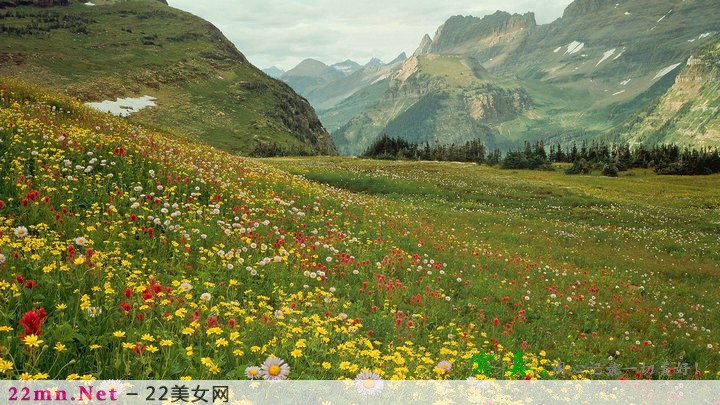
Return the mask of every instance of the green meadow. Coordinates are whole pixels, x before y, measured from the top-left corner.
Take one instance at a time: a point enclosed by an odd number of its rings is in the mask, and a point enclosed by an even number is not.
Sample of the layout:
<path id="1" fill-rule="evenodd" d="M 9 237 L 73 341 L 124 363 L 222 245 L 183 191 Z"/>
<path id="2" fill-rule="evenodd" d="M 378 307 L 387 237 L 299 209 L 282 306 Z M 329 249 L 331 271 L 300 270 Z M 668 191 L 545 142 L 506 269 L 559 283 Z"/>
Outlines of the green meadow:
<path id="1" fill-rule="evenodd" d="M 720 375 L 720 351 L 717 280 L 720 225 L 720 176 L 686 177 L 660 176 L 648 171 L 630 171 L 617 178 L 566 175 L 561 171 L 512 171 L 471 164 L 326 158 L 247 159 L 91 110 L 74 101 L 4 78 L 0 84 L 0 377 L 10 379 L 364 379 L 370 374 L 385 379 L 715 379 Z"/>

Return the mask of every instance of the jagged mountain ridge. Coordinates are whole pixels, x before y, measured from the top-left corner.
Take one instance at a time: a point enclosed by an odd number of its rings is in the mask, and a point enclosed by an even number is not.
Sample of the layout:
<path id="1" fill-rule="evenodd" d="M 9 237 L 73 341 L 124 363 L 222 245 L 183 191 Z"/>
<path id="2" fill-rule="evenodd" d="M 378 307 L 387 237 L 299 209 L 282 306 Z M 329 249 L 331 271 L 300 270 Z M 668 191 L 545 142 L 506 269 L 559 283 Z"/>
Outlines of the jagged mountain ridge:
<path id="1" fill-rule="evenodd" d="M 28 6 L 11 7 L 0 10 L 0 75 L 18 77 L 29 82 L 60 91 L 84 101 L 98 101 L 146 95 L 154 97 L 157 105 L 132 114 L 131 119 L 153 127 L 199 139 L 217 147 L 233 152 L 247 154 L 259 148 L 275 145 L 283 149 L 311 153 L 336 154 L 332 141 L 309 104 L 286 84 L 271 78 L 249 63 L 242 53 L 212 24 L 196 16 L 173 8 L 158 0 L 131 0 L 127 1 L 98 1 L 93 7 L 72 0 L 67 6 L 43 8 Z"/>
<path id="2" fill-rule="evenodd" d="M 712 0 L 637 0 L 631 1 L 577 0 L 567 7 L 562 17 L 549 24 L 537 25 L 532 12 L 523 15 L 498 12 L 481 18 L 457 16 L 449 18 L 432 37 L 424 36 L 413 56 L 383 76 L 336 103 L 327 99 L 316 105 L 321 120 L 331 129 L 335 143 L 343 154 L 357 154 L 380 134 L 407 135 L 401 128 L 415 127 L 413 141 L 421 141 L 430 135 L 445 143 L 481 138 L 491 147 L 511 148 L 538 139 L 566 144 L 605 135 L 663 95 L 674 84 L 674 78 L 691 55 L 701 47 L 715 40 L 720 30 L 720 11 Z M 488 100 L 503 100 L 491 92 L 501 89 L 526 95 L 522 108 L 500 115 L 472 113 L 471 103 L 447 101 L 472 99 L 478 88 L 496 88 L 485 95 Z M 417 102 L 428 114 L 421 129 L 408 112 Z M 344 123 L 337 117 L 350 118 Z M 344 78 L 332 84 L 337 87 Z"/>

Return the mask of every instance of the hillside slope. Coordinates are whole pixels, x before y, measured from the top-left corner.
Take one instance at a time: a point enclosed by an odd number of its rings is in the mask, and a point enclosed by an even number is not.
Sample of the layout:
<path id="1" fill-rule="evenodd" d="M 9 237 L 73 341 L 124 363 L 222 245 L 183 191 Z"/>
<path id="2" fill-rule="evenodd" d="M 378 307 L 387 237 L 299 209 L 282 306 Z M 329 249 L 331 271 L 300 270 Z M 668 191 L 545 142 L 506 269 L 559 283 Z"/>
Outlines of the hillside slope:
<path id="1" fill-rule="evenodd" d="M 627 139 L 632 143 L 673 143 L 684 145 L 718 147 L 720 142 L 720 41 L 715 41 L 688 59 L 675 79 L 675 83 L 658 101 L 620 127 L 615 132 L 620 139 Z"/>
<path id="2" fill-rule="evenodd" d="M 286 150 L 304 151 L 310 153 L 333 154 L 335 150 L 331 140 L 309 104 L 284 83 L 270 78 L 252 65 L 213 25 L 197 17 L 153 0 L 133 0 L 118 2 L 99 2 L 96 7 L 73 1 L 69 6 L 45 8 L 25 6 L 0 9 L 0 74 L 17 77 L 58 90 L 84 101 L 99 101 L 147 95 L 155 98 L 156 107 L 148 107 L 131 115 L 134 120 L 166 130 L 187 135 L 228 151 L 247 154 L 263 145 L 276 144 Z"/>

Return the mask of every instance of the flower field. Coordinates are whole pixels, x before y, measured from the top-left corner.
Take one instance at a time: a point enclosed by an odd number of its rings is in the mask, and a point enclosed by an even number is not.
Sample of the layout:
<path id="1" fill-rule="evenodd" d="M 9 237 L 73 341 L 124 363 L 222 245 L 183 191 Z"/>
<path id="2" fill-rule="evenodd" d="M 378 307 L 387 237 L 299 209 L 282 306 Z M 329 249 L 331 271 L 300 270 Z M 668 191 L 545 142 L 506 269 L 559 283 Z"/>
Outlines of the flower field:
<path id="1" fill-rule="evenodd" d="M 499 206 L 488 199 L 485 213 L 454 205 L 444 214 L 436 192 L 421 176 L 415 180 L 387 172 L 372 180 L 362 172 L 358 181 L 398 188 L 395 197 L 372 192 L 359 193 L 306 180 L 301 174 L 338 185 L 352 176 L 330 179 L 319 161 L 259 161 L 238 158 L 207 146 L 132 125 L 126 120 L 93 112 L 75 102 L 3 79 L 0 88 L 0 374 L 7 379 L 319 379 L 614 378 L 718 378 L 720 359 L 717 278 L 718 224 L 676 235 L 631 230 L 618 224 L 634 213 L 625 210 L 603 222 L 552 231 L 558 246 L 545 253 L 524 242 L 533 229 L 536 196 L 530 195 L 520 204 Z M 680 240 L 700 262 L 695 263 L 682 255 L 658 253 L 674 265 L 610 263 L 579 249 L 584 262 L 563 259 L 573 235 L 588 236 L 601 228 L 593 237 L 618 240 L 617 250 L 654 240 Z M 495 198 L 508 190 L 490 188 L 476 191 Z M 411 184 L 413 198 L 403 196 L 402 184 Z M 492 218 L 481 233 L 478 218 Z M 705 177 L 716 188 L 720 177 Z M 632 234 L 632 243 L 614 239 Z M 558 211 L 558 218 L 573 214 Z"/>

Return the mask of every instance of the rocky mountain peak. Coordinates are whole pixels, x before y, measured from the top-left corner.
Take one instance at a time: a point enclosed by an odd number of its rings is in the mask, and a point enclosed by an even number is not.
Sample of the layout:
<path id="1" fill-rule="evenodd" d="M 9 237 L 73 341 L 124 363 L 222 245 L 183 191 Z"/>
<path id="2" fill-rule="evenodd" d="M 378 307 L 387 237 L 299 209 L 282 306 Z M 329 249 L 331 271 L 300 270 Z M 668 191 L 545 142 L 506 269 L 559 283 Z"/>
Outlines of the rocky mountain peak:
<path id="1" fill-rule="evenodd" d="M 388 65 L 392 65 L 396 63 L 405 61 L 407 58 L 407 56 L 405 52 L 403 52 L 400 54 L 394 59 L 388 63 Z"/>
<path id="2" fill-rule="evenodd" d="M 432 45 L 432 41 L 431 37 L 427 34 L 425 34 L 422 39 L 420 44 L 413 54 L 413 56 L 417 56 L 429 53 L 431 45 Z"/>

